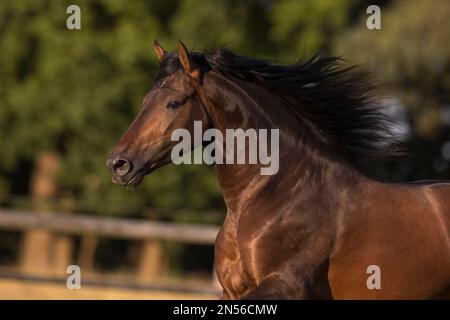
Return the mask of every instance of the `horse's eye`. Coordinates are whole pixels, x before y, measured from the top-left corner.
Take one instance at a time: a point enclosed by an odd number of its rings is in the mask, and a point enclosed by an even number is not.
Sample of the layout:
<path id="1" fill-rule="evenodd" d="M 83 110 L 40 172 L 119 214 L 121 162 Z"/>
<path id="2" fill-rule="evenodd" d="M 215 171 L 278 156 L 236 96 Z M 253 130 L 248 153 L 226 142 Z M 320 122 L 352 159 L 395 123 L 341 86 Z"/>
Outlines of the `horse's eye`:
<path id="1" fill-rule="evenodd" d="M 167 105 L 167 108 L 171 109 L 175 109 L 179 107 L 180 105 L 181 107 L 181 103 L 176 101 L 169 101 Z"/>

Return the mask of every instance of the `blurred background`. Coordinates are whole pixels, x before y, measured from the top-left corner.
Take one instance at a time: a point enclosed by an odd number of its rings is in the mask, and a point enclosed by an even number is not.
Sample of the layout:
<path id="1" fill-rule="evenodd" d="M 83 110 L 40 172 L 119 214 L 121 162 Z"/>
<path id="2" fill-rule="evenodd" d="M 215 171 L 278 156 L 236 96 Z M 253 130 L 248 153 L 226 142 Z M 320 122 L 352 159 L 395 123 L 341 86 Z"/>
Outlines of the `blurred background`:
<path id="1" fill-rule="evenodd" d="M 134 118 L 158 68 L 152 45 L 156 38 L 167 51 L 175 50 L 178 39 L 196 51 L 224 46 L 237 53 L 289 63 L 318 52 L 339 56 L 371 73 L 381 85 L 405 148 L 410 153 L 407 157 L 374 167 L 377 177 L 387 181 L 404 181 L 418 179 L 450 179 L 450 2 L 446 0 L 382 1 L 330 0 L 215 0 L 55 1 L 0 1 L 0 298 L 216 298 L 219 292 L 213 270 L 214 236 L 225 215 L 225 207 L 212 167 L 205 165 L 166 166 L 147 177 L 138 189 L 130 190 L 113 184 L 105 164 L 106 156 Z M 66 267 L 71 264 L 80 265 L 82 273 L 82 290 L 66 290 Z M 68 30 L 66 9 L 71 3 L 81 7 L 81 30 Z M 377 4 L 381 9 L 381 30 L 367 30 L 367 6 Z"/>

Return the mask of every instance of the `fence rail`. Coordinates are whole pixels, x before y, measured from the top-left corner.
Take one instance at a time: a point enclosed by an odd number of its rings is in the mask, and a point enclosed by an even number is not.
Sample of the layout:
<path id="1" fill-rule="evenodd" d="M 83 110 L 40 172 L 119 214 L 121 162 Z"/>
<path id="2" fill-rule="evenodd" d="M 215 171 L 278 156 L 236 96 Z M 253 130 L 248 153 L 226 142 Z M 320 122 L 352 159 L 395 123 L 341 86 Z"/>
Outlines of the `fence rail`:
<path id="1" fill-rule="evenodd" d="M 66 267 L 70 264 L 78 264 L 85 270 L 93 270 L 98 237 L 104 237 L 136 240 L 141 243 L 136 264 L 136 269 L 133 273 L 136 283 L 148 285 L 161 278 L 165 270 L 165 255 L 161 245 L 161 241 L 169 241 L 188 244 L 213 245 L 218 232 L 218 226 L 157 222 L 145 220 L 101 217 L 96 217 L 79 214 L 68 214 L 64 212 L 55 212 L 51 213 L 0 208 L 0 230 L 16 230 L 22 232 L 22 238 L 18 253 L 19 261 L 17 268 L 25 276 L 43 275 L 48 276 L 60 276 L 65 274 Z M 81 244 L 75 259 L 73 259 L 74 246 L 73 241 L 67 235 L 79 235 L 81 239 Z M 215 291 L 218 285 L 214 270 L 212 270 L 212 287 Z"/>
<path id="2" fill-rule="evenodd" d="M 11 229 L 15 230 L 20 229 L 24 230 L 31 229 L 44 229 L 56 232 L 71 234 L 94 234 L 98 236 L 106 236 L 116 238 L 136 239 L 145 240 L 167 240 L 186 243 L 197 244 L 214 244 L 218 230 L 217 226 L 186 224 L 153 222 L 133 219 L 95 217 L 77 214 L 52 214 L 31 212 L 5 209 L 0 209 L 0 229 Z"/>

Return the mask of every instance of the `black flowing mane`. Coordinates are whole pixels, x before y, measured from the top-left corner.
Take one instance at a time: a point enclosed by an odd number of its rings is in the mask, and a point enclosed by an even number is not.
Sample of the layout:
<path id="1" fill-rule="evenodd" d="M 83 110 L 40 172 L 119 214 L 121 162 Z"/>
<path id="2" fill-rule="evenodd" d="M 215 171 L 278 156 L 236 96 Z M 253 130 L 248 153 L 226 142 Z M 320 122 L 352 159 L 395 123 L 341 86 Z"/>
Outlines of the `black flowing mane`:
<path id="1" fill-rule="evenodd" d="M 346 159 L 351 163 L 390 158 L 401 154 L 398 148 L 392 133 L 392 123 L 383 111 L 374 93 L 376 88 L 364 73 L 354 71 L 354 67 L 344 67 L 340 58 L 317 55 L 307 60 L 301 60 L 297 63 L 290 65 L 273 64 L 261 59 L 236 55 L 226 49 L 220 49 L 203 53 L 191 53 L 192 57 L 202 69 L 215 71 L 229 78 L 233 77 L 261 85 L 282 97 L 302 126 L 310 133 L 313 142 L 323 146 Z M 177 70 L 181 67 L 177 53 L 167 53 L 162 62 L 160 70 L 155 79 L 156 83 Z"/>

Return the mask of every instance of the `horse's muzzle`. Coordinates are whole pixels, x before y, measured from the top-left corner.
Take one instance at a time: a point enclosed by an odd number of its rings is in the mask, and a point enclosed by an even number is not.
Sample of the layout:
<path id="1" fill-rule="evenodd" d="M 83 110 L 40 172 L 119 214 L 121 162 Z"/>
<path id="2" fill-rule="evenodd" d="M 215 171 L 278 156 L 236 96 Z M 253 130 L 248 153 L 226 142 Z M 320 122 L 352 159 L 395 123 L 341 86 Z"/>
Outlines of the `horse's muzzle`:
<path id="1" fill-rule="evenodd" d="M 140 183 L 143 177 L 142 170 L 139 170 L 133 163 L 133 162 L 123 157 L 111 157 L 107 160 L 106 164 L 110 171 L 112 175 L 112 181 L 120 185 L 129 186 L 134 186 Z"/>

